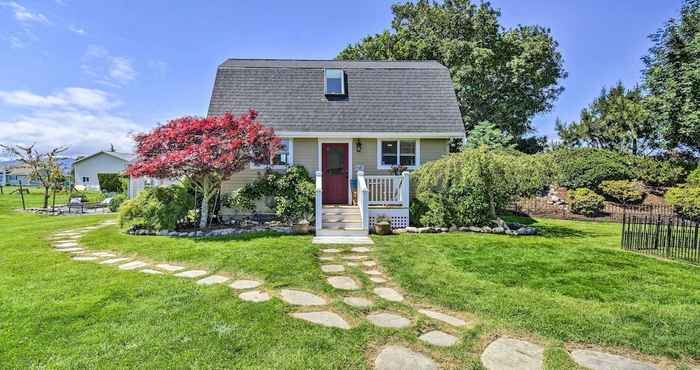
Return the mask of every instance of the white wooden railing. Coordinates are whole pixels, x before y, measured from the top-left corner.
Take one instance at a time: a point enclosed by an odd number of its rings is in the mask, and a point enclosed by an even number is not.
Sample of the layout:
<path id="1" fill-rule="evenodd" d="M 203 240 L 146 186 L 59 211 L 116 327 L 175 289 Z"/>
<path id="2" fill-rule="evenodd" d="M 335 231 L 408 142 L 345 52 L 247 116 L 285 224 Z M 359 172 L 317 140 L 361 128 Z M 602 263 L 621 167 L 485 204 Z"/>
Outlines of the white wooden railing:
<path id="1" fill-rule="evenodd" d="M 368 205 L 399 205 L 405 207 L 409 207 L 409 172 L 404 172 L 399 176 L 365 176 L 369 196 Z"/>
<path id="2" fill-rule="evenodd" d="M 358 207 L 360 208 L 361 220 L 362 220 L 363 230 L 369 231 L 369 191 L 363 171 L 357 171 L 357 187 L 358 191 L 357 196 Z"/>
<path id="3" fill-rule="evenodd" d="M 315 193 L 316 191 L 315 202 L 315 228 L 317 232 L 322 229 L 322 215 L 323 211 L 322 200 L 322 171 L 316 171 L 316 180 L 315 187 L 316 185 Z"/>

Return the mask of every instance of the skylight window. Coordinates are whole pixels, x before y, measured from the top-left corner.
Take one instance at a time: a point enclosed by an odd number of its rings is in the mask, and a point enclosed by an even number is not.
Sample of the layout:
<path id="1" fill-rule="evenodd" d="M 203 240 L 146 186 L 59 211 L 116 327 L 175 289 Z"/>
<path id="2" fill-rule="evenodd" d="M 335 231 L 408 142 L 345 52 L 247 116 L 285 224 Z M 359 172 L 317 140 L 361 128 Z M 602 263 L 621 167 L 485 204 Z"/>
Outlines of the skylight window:
<path id="1" fill-rule="evenodd" d="M 325 75 L 325 95 L 345 95 L 344 74 L 342 69 L 325 69 L 324 73 Z"/>

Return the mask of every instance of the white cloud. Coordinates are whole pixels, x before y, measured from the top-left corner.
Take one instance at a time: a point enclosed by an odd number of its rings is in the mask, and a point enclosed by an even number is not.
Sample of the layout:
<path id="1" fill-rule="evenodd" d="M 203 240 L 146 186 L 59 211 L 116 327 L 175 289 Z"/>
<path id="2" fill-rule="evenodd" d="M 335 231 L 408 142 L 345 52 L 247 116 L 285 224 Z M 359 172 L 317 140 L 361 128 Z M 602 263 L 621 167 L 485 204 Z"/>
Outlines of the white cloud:
<path id="1" fill-rule="evenodd" d="M 72 32 L 82 36 L 87 34 L 85 33 L 87 33 L 85 29 L 83 28 L 72 25 L 71 25 L 67 28 Z"/>
<path id="2" fill-rule="evenodd" d="M 94 113 L 82 111 L 39 110 L 28 115 L 22 116 L 15 120 L 5 121 L 0 120 L 0 127 L 4 127 L 0 132 L 0 143 L 26 145 L 35 143 L 42 148 L 65 146 L 69 147 L 68 155 L 85 155 L 109 148 L 112 143 L 118 151 L 132 151 L 134 143 L 130 135 L 135 132 L 144 131 L 143 127 L 128 119 L 108 113 Z"/>
<path id="3" fill-rule="evenodd" d="M 11 9 L 14 13 L 15 19 L 21 22 L 26 23 L 32 23 L 49 24 L 47 17 L 40 13 L 35 13 L 28 10 L 28 9 L 14 1 L 8 2 L 0 2 L 0 6 L 6 7 Z"/>
<path id="4" fill-rule="evenodd" d="M 90 45 L 84 54 L 82 60 L 81 68 L 83 72 L 95 79 L 99 83 L 115 87 L 122 86 L 135 79 L 136 72 L 129 58 L 122 56 L 115 56 L 102 46 Z"/>
<path id="5" fill-rule="evenodd" d="M 76 87 L 68 87 L 57 93 L 50 95 L 40 95 L 27 91 L 22 90 L 12 91 L 0 91 L 0 101 L 10 105 L 40 108 L 83 109 L 98 111 L 103 111 L 108 110 L 120 104 L 118 100 L 111 98 L 109 94 L 101 90 Z"/>

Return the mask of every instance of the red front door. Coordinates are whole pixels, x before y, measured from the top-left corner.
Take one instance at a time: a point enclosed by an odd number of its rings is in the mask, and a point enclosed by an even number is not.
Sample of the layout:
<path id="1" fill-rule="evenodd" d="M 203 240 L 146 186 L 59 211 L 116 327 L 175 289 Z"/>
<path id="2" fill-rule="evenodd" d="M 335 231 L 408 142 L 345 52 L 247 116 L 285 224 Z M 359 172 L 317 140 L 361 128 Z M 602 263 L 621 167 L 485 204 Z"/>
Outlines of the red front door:
<path id="1" fill-rule="evenodd" d="M 348 181 L 349 177 L 348 150 L 348 143 L 322 143 L 322 171 L 323 197 L 322 199 L 324 204 L 348 204 Z"/>

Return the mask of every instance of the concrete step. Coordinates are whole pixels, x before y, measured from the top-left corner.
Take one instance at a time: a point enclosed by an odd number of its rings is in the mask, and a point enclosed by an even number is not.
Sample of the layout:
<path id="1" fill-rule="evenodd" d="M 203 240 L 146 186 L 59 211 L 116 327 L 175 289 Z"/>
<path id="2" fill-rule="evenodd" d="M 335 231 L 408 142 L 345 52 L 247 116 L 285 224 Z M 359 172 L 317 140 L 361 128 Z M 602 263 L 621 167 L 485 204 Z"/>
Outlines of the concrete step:
<path id="1" fill-rule="evenodd" d="M 316 231 L 316 236 L 368 236 L 368 231 L 360 229 L 326 229 L 325 228 Z"/>
<path id="2" fill-rule="evenodd" d="M 323 223 L 340 223 L 344 222 L 355 223 L 361 223 L 361 216 L 358 214 L 350 214 L 346 215 L 323 215 L 322 219 Z"/>
<path id="3" fill-rule="evenodd" d="M 323 222 L 322 227 L 324 229 L 362 229 L 362 223 L 360 222 L 355 223 L 339 222 Z"/>

